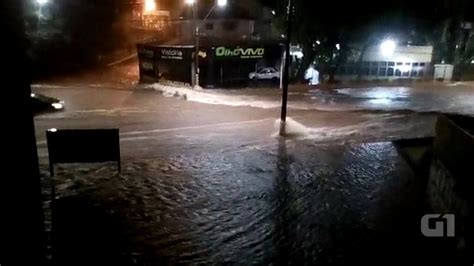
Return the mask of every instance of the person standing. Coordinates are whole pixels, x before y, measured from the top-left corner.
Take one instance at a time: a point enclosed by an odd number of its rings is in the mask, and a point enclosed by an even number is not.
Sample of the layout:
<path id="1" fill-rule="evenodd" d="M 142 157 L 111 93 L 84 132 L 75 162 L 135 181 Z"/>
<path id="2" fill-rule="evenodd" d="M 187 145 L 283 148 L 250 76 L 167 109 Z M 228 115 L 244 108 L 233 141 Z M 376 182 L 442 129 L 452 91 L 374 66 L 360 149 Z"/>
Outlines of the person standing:
<path id="1" fill-rule="evenodd" d="M 311 64 L 305 73 L 305 80 L 307 80 L 309 86 L 310 85 L 315 86 L 315 85 L 319 85 L 319 71 L 316 69 L 314 64 Z"/>

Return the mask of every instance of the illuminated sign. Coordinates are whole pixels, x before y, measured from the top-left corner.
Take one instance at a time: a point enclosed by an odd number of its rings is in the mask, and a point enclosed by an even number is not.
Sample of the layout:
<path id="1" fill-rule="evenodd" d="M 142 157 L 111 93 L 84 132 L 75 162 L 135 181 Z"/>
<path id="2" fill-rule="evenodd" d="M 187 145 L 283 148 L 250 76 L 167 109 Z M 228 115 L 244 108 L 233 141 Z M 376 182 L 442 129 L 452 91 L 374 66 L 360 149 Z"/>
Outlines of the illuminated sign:
<path id="1" fill-rule="evenodd" d="M 183 58 L 183 51 L 176 49 L 161 49 L 161 58 L 163 59 L 167 59 L 182 60 Z"/>
<path id="2" fill-rule="evenodd" d="M 216 52 L 215 53 L 216 57 L 238 57 L 242 59 L 260 58 L 264 58 L 263 57 L 265 53 L 265 48 L 239 48 L 241 47 L 235 48 L 227 48 L 223 46 L 216 48 Z"/>

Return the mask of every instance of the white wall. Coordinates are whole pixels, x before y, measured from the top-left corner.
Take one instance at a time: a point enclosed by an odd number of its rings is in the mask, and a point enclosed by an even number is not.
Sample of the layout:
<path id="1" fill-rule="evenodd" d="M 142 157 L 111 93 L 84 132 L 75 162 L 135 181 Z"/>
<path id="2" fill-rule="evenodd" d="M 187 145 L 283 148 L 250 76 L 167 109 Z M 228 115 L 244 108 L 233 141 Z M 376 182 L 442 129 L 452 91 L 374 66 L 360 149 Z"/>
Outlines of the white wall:
<path id="1" fill-rule="evenodd" d="M 433 46 L 397 46 L 392 56 L 385 56 L 381 54 L 379 46 L 370 46 L 363 57 L 363 61 L 381 61 L 404 62 L 432 62 Z"/>

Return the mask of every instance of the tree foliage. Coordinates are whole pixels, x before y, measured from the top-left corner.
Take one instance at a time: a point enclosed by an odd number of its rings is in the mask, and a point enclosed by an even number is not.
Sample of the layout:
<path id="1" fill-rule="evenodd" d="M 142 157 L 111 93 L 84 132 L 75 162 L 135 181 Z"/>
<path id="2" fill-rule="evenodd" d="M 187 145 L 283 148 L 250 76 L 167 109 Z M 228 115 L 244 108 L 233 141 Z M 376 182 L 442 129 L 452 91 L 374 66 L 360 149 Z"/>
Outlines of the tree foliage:
<path id="1" fill-rule="evenodd" d="M 305 56 L 300 69 L 304 70 L 313 60 L 318 64 L 323 73 L 333 76 L 339 64 L 350 58 L 359 62 L 368 46 L 377 44 L 386 38 L 396 39 L 399 44 L 426 45 L 435 45 L 435 61 L 443 60 L 459 64 L 462 57 L 464 62 L 469 60 L 469 50 L 467 46 L 461 56 L 456 46 L 459 41 L 459 28 L 460 22 L 470 19 L 467 15 L 467 10 L 474 8 L 472 1 L 468 0 L 425 0 L 411 1 L 405 0 L 377 2 L 367 0 L 351 1 L 323 1 L 295 0 L 295 6 L 293 37 L 293 42 L 301 45 Z M 284 25 L 287 8 L 287 0 L 280 0 L 275 2 L 262 0 L 263 4 L 269 5 L 278 10 L 278 25 Z M 338 43 L 340 49 L 335 48 Z"/>

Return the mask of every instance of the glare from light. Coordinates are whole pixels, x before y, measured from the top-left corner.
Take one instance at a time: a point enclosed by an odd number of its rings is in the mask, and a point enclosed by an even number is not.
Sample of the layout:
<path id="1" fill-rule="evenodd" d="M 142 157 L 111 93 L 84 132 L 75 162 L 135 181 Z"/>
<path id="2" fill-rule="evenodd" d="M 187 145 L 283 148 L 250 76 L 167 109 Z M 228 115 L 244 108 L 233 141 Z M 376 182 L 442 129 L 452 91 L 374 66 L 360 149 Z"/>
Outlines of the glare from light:
<path id="1" fill-rule="evenodd" d="M 57 132 L 57 129 L 56 128 L 52 128 L 47 131 L 51 132 Z"/>
<path id="2" fill-rule="evenodd" d="M 396 48 L 396 43 L 392 40 L 385 40 L 380 46 L 380 51 L 383 56 L 389 56 L 393 55 L 394 52 Z"/>
<path id="3" fill-rule="evenodd" d="M 185 3 L 189 5 L 191 5 L 195 4 L 196 0 L 185 0 Z"/>
<path id="4" fill-rule="evenodd" d="M 51 104 L 53 108 L 56 108 L 54 109 L 59 110 L 63 108 L 63 104 L 61 103 L 54 103 L 52 104 Z"/>
<path id="5" fill-rule="evenodd" d="M 147 12 L 152 12 L 156 10 L 156 4 L 155 0 L 145 0 L 144 11 Z"/>
<path id="6" fill-rule="evenodd" d="M 368 101 L 371 103 L 377 105 L 387 105 L 391 103 L 392 101 L 392 100 L 385 98 L 382 98 L 378 99 L 372 99 Z"/>
<path id="7" fill-rule="evenodd" d="M 30 94 L 31 97 L 35 97 L 36 95 L 33 93 Z"/>
<path id="8" fill-rule="evenodd" d="M 217 6 L 221 7 L 225 7 L 227 4 L 227 0 L 217 0 Z"/>
<path id="9" fill-rule="evenodd" d="M 296 51 L 298 52 L 292 52 L 290 53 L 291 55 L 296 57 L 296 58 L 300 59 L 304 57 L 304 54 L 300 51 Z"/>
<path id="10" fill-rule="evenodd" d="M 44 5 L 48 3 L 48 0 L 36 0 L 36 2 L 40 5 Z"/>

